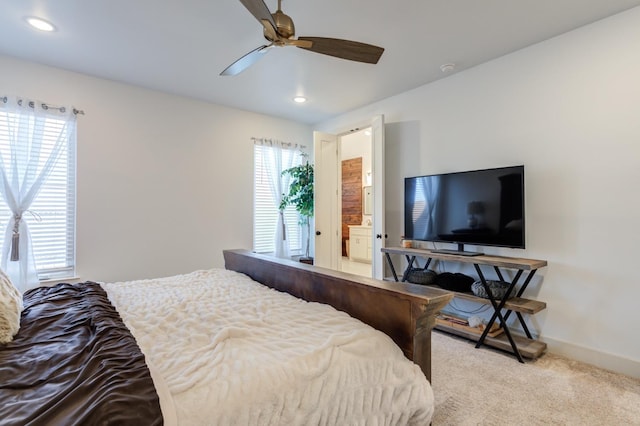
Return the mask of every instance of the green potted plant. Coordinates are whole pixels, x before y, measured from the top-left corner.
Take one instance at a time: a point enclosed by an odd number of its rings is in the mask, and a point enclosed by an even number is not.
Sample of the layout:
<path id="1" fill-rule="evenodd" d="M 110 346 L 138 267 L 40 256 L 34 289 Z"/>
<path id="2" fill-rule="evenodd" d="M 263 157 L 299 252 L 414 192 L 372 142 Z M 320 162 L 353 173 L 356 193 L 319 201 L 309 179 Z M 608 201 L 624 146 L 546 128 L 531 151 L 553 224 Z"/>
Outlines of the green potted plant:
<path id="1" fill-rule="evenodd" d="M 307 233 L 307 237 L 305 255 L 299 260 L 304 261 L 308 261 L 312 260 L 309 253 L 310 247 L 310 228 L 311 224 L 310 219 L 314 213 L 314 170 L 313 165 L 309 163 L 307 154 L 303 154 L 306 163 L 284 170 L 281 175 L 289 175 L 291 179 L 288 193 L 282 195 L 282 200 L 278 208 L 282 211 L 289 205 L 293 205 L 300 215 L 299 225 L 306 225 Z"/>

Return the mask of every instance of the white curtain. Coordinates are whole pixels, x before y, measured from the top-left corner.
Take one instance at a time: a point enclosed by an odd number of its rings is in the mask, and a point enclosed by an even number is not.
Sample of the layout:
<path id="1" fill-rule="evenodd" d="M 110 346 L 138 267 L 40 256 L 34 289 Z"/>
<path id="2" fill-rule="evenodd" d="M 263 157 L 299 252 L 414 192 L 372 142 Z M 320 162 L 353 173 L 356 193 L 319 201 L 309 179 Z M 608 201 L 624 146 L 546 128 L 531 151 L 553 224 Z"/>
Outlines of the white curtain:
<path id="1" fill-rule="evenodd" d="M 283 176 L 281 172 L 296 165 L 296 159 L 295 150 L 300 148 L 298 145 L 269 139 L 262 139 L 254 138 L 254 143 L 268 147 L 268 154 L 262 157 L 270 163 L 264 167 L 272 172 L 269 175 L 269 183 L 273 200 L 275 205 L 279 206 L 282 200 L 283 193 L 287 192 L 290 184 L 291 177 L 288 175 Z M 281 209 L 278 214 L 274 239 L 275 252 L 274 253 L 276 257 L 289 258 L 289 243 L 286 230 L 287 226 L 284 213 Z"/>
<path id="2" fill-rule="evenodd" d="M 69 138 L 75 136 L 70 133 L 75 132 L 75 115 L 72 108 L 50 107 L 40 102 L 5 97 L 0 99 L 0 113 L 6 124 L 6 135 L 2 135 L 8 142 L 9 147 L 0 154 L 0 191 L 3 200 L 12 212 L 6 227 L 0 266 L 9 276 L 16 287 L 23 292 L 39 285 L 33 253 L 29 228 L 26 218 L 27 214 L 37 221 L 38 214 L 29 210 L 41 187 L 51 172 L 64 149 Z M 47 125 L 51 119 L 64 120 L 65 125 L 59 127 Z M 44 138 L 55 141 L 54 145 L 42 143 Z M 55 134 L 50 134 L 55 127 Z"/>

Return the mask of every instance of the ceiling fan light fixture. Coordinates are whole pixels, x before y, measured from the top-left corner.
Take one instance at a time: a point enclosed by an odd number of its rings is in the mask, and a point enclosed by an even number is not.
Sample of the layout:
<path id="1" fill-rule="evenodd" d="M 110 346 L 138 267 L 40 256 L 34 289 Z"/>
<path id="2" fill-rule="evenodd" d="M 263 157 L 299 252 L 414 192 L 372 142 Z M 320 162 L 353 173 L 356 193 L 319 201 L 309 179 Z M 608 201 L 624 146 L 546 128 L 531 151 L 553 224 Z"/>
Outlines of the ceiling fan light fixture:
<path id="1" fill-rule="evenodd" d="M 293 99 L 294 102 L 299 103 L 305 103 L 307 100 L 307 98 L 303 96 L 295 96 Z"/>
<path id="2" fill-rule="evenodd" d="M 29 16 L 25 17 L 25 21 L 32 27 L 41 31 L 48 32 L 52 32 L 56 31 L 56 27 L 49 22 L 41 18 Z"/>

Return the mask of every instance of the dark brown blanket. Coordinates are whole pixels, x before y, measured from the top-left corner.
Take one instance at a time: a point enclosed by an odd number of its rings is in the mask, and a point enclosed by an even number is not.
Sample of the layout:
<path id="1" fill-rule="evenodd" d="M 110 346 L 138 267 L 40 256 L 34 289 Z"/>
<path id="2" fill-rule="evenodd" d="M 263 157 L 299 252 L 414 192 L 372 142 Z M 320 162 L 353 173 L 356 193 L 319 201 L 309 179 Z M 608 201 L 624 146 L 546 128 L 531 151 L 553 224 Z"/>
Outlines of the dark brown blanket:
<path id="1" fill-rule="evenodd" d="M 133 337 L 108 299 L 104 290 L 96 283 L 87 282 L 83 284 L 59 284 L 53 287 L 36 288 L 25 293 L 20 331 L 11 343 L 0 346 L 0 425 L 159 425 L 163 423 L 158 397 L 142 353 Z"/>

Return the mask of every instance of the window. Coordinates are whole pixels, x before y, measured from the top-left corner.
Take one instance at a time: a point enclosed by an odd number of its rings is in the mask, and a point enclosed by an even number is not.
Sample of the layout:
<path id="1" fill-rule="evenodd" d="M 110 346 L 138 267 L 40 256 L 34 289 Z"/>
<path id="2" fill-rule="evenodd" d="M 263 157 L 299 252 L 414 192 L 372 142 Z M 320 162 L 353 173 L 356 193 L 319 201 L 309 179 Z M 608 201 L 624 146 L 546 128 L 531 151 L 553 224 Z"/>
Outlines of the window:
<path id="1" fill-rule="evenodd" d="M 275 244 L 276 228 L 279 212 L 272 187 L 272 180 L 281 175 L 282 171 L 302 163 L 302 156 L 299 150 L 282 147 L 281 143 L 261 141 L 254 144 L 254 217 L 253 250 L 259 253 L 275 253 Z M 301 252 L 302 240 L 298 213 L 293 206 L 287 206 L 284 213 L 289 254 L 296 254 Z M 280 167 L 278 164 L 276 150 L 281 154 Z M 286 193 L 288 189 L 284 188 L 282 192 Z"/>
<path id="2" fill-rule="evenodd" d="M 58 113 L 57 108 L 52 108 L 51 113 L 35 114 L 26 107 L 0 109 L 0 146 L 1 166 L 5 168 L 8 181 L 13 178 L 12 162 L 15 156 L 20 157 L 17 164 L 29 162 L 36 166 L 31 169 L 34 176 L 45 175 L 41 184 L 36 196 L 22 216 L 29 228 L 36 271 L 40 280 L 74 276 L 75 270 L 75 146 L 76 122 L 75 117 Z M 6 228 L 13 215 L 4 198 L 0 195 L 0 253 L 2 253 Z M 57 159 L 51 168 L 50 158 L 59 150 Z M 41 173 L 46 169 L 51 170 L 47 173 Z M 24 173 L 24 169 L 17 174 Z"/>

